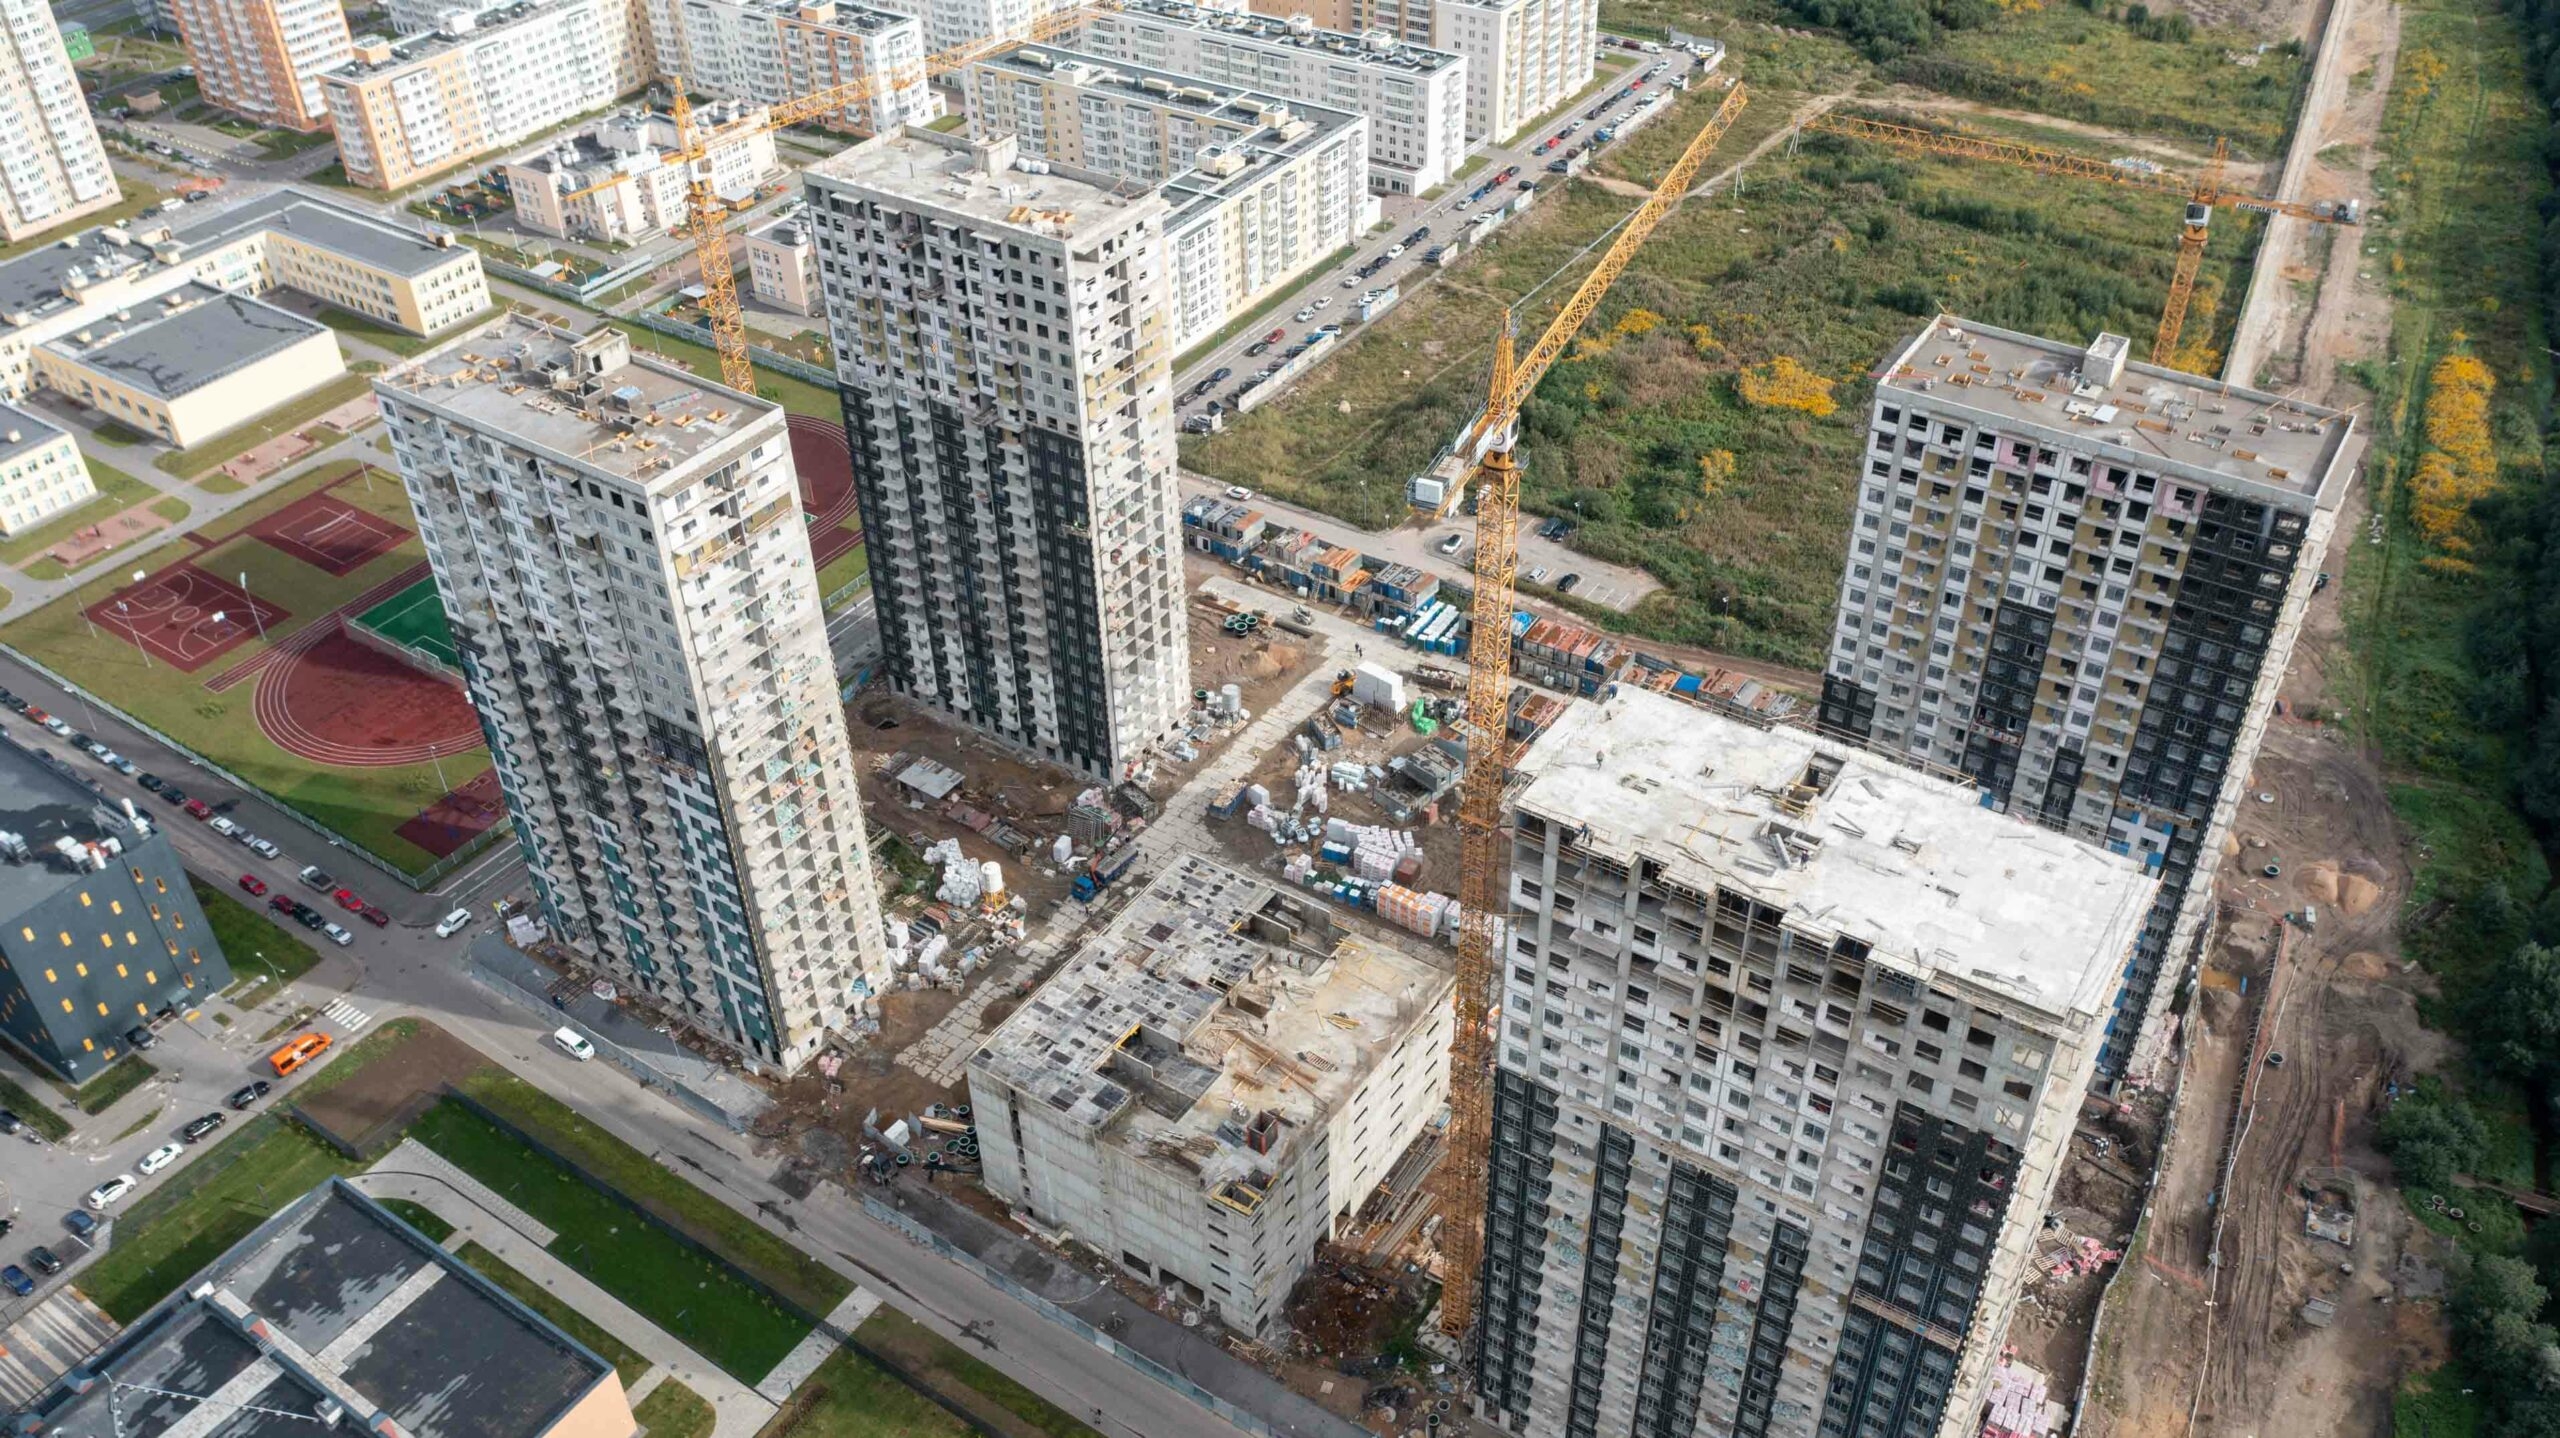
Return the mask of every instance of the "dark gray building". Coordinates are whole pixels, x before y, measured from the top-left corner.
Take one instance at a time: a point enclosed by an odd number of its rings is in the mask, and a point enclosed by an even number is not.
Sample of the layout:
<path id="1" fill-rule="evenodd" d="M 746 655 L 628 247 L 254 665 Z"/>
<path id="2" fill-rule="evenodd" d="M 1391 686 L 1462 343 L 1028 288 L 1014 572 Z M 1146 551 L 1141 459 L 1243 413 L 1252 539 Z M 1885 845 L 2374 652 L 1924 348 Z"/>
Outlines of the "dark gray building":
<path id="1" fill-rule="evenodd" d="M 31 1064 L 77 1084 L 102 1073 L 127 1048 L 126 1032 L 166 1013 L 186 1013 L 230 984 L 230 971 L 173 847 L 151 824 L 31 751 L 0 740 L 0 1038 Z"/>

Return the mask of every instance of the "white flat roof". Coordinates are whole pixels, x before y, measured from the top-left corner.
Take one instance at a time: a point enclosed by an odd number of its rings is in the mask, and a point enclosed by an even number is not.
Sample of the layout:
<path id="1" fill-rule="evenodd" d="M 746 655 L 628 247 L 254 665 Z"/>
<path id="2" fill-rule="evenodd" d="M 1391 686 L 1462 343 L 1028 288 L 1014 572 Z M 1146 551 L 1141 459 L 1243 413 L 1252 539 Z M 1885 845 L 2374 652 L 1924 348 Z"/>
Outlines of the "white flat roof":
<path id="1" fill-rule="evenodd" d="M 1583 848 L 1631 862 L 1639 854 L 1663 866 L 1667 878 L 1704 893 L 1727 888 L 1784 911 L 1790 924 L 1810 933 L 1848 935 L 1870 945 L 1870 960 L 1909 970 L 1917 979 L 1967 981 L 2028 1001 L 2052 1016 L 2104 1013 L 2157 885 L 2136 862 L 1982 806 L 1975 792 L 1793 729 L 1756 727 L 1645 691 L 1623 687 L 1601 702 L 1578 702 L 1519 759 L 1528 782 L 1516 806 L 1557 826 L 1580 828 Z M 1816 768 L 1832 771 L 1817 793 L 1790 792 Z"/>

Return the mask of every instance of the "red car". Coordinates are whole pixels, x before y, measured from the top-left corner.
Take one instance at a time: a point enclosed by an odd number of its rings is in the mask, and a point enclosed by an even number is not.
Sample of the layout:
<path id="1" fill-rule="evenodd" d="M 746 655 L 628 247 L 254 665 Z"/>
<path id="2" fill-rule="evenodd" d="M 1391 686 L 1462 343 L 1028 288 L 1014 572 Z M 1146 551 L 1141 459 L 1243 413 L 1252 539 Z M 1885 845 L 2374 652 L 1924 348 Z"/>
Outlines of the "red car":
<path id="1" fill-rule="evenodd" d="M 183 805 L 183 811 L 191 817 L 201 820 L 208 820 L 212 815 L 212 807 L 201 799 L 190 799 Z"/>
<path id="2" fill-rule="evenodd" d="M 378 907 L 368 904 L 359 911 L 360 917 L 368 923 L 378 928 L 387 927 L 392 921 L 387 912 Z"/>
<path id="3" fill-rule="evenodd" d="M 36 707 L 30 706 L 24 713 L 24 717 L 30 721 L 40 725 L 44 723 L 51 717 L 48 712 Z"/>
<path id="4" fill-rule="evenodd" d="M 1276 329 L 1265 336 L 1263 341 L 1267 344 L 1278 344 L 1287 338 L 1287 330 L 1283 329 Z"/>
<path id="5" fill-rule="evenodd" d="M 290 916 L 296 907 L 295 901 L 290 896 L 278 894 L 269 899 L 269 908 L 278 914 Z"/>
<path id="6" fill-rule="evenodd" d="M 243 874 L 238 879 L 239 887 L 252 896 L 261 896 L 267 893 L 268 887 L 265 882 L 253 875 Z"/>
<path id="7" fill-rule="evenodd" d="M 365 902 L 350 889 L 341 887 L 332 891 L 331 897 L 336 904 L 343 909 L 352 912 L 361 912 L 366 906 Z"/>

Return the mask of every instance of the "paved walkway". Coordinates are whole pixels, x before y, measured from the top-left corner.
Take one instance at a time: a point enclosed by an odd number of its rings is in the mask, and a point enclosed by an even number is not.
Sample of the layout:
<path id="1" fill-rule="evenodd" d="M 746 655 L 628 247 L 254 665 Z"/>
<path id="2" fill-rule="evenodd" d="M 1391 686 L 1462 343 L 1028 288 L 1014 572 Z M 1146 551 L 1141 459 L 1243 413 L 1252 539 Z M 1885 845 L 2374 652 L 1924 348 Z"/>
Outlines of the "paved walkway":
<path id="1" fill-rule="evenodd" d="M 651 1370 L 629 1393 L 634 1401 L 667 1378 L 673 1378 L 712 1404 L 716 1414 L 711 1438 L 753 1438 L 780 1406 L 734 1379 L 548 1252 L 554 1234 L 413 1140 L 405 1140 L 353 1182 L 369 1196 L 418 1202 L 486 1249 L 650 1361 Z M 784 1366 L 800 1357 L 796 1350 Z"/>
<path id="2" fill-rule="evenodd" d="M 827 1317 L 826 1325 L 812 1332 L 757 1385 L 757 1392 L 778 1407 L 820 1366 L 837 1345 L 831 1334 L 839 1332 L 849 1333 L 861 1326 L 881 1304 L 881 1298 L 858 1285 Z"/>

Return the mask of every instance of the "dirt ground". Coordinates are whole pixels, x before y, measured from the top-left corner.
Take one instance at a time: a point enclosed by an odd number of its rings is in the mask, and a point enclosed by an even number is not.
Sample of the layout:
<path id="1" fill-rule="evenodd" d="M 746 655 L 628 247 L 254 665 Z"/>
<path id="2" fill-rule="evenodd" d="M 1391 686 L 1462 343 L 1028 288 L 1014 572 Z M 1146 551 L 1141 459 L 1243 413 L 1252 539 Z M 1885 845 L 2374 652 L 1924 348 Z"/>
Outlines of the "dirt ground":
<path id="1" fill-rule="evenodd" d="M 411 1033 L 347 1078 L 311 1097 L 295 1099 L 298 1106 L 316 1122 L 359 1148 L 370 1148 L 372 1138 L 386 1126 L 412 1117 L 419 1102 L 448 1083 L 457 1084 L 491 1063 L 482 1053 L 426 1020 L 402 1020 L 415 1026 Z"/>
<path id="2" fill-rule="evenodd" d="M 1030 901 L 1035 913 L 1066 895 L 1068 880 L 1048 869 L 1039 845 L 1062 829 L 1067 808 L 1092 781 L 1057 767 L 1030 761 L 1015 751 L 950 722 L 901 696 L 876 688 L 859 696 L 847 709 L 848 725 L 861 773 L 865 813 L 871 826 L 889 828 L 919 853 L 944 839 L 957 839 L 969 859 L 1001 863 L 1009 889 Z M 1002 818 L 1035 839 L 1031 851 L 1011 853 L 897 784 L 889 762 L 901 753 L 913 758 L 928 758 L 957 770 L 965 777 L 955 796 Z"/>

